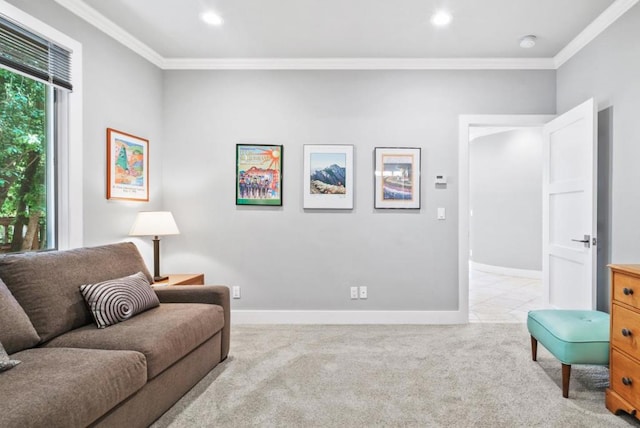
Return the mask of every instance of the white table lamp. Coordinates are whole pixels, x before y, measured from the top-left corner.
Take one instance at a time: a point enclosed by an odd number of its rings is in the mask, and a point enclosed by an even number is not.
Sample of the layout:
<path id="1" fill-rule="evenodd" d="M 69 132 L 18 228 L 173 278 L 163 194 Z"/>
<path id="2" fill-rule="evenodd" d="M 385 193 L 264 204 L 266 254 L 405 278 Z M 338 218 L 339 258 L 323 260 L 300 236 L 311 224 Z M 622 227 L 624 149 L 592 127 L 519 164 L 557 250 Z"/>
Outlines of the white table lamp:
<path id="1" fill-rule="evenodd" d="M 180 233 L 173 216 L 171 212 L 167 211 L 156 211 L 152 212 L 139 212 L 131 229 L 129 235 L 132 236 L 154 236 L 153 240 L 154 246 L 154 281 L 161 281 L 168 278 L 160 275 L 159 250 L 159 236 L 166 235 L 175 235 Z"/>

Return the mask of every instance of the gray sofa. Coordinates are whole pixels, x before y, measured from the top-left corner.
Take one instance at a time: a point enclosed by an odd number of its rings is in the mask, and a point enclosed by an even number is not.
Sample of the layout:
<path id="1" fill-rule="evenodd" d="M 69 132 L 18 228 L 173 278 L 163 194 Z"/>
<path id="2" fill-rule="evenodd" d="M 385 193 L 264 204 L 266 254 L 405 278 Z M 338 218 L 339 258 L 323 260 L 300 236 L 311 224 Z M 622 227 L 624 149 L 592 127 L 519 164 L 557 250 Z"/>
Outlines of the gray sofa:
<path id="1" fill-rule="evenodd" d="M 224 286 L 171 286 L 155 289 L 161 305 L 103 329 L 98 329 L 79 291 L 80 286 L 143 272 L 152 283 L 152 279 L 134 243 L 122 243 L 98 247 L 60 251 L 5 255 L 0 257 L 0 341 L 12 359 L 22 361 L 19 365 L 0 374 L 0 427 L 144 427 L 156 420 L 214 367 L 227 357 L 229 349 L 230 313 L 228 288 Z"/>

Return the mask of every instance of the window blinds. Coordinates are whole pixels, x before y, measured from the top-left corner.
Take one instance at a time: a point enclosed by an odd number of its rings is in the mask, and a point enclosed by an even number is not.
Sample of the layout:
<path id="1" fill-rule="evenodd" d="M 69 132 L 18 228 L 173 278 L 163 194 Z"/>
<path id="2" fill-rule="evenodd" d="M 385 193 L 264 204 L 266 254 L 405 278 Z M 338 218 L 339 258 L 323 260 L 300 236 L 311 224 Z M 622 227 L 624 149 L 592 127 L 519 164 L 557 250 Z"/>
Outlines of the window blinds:
<path id="1" fill-rule="evenodd" d="M 70 66 L 71 62 L 71 52 L 64 48 L 43 38 L 0 15 L 0 63 L 8 68 L 61 88 L 72 90 Z"/>

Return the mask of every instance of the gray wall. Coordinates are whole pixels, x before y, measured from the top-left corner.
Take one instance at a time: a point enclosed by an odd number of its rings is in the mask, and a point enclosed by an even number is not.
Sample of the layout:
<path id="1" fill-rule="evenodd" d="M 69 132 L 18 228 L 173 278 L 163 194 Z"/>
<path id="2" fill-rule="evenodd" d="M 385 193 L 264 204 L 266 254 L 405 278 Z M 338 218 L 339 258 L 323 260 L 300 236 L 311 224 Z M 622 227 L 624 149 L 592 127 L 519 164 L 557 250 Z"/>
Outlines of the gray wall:
<path id="1" fill-rule="evenodd" d="M 599 222 L 599 237 L 605 245 L 598 253 L 600 266 L 598 304 L 598 309 L 608 309 L 609 295 L 608 276 L 604 267 L 607 263 L 640 263 L 640 229 L 638 222 L 640 215 L 640 143 L 640 129 L 637 124 L 640 110 L 640 56 L 637 51 L 640 38 L 640 5 L 636 5 L 616 22 L 557 71 L 557 105 L 559 114 L 590 97 L 596 97 L 600 111 L 600 153 L 611 158 L 601 162 L 599 212 L 610 216 L 609 225 Z M 610 176 L 606 174 L 606 168 L 610 168 Z M 604 242 L 608 237 L 611 242 Z"/>
<path id="2" fill-rule="evenodd" d="M 470 247 L 472 251 L 471 260 L 478 263 L 502 267 L 541 271 L 542 257 L 542 138 L 541 129 L 530 128 L 497 133 L 474 139 L 470 145 L 470 205 L 473 215 L 470 219 Z"/>
<path id="3" fill-rule="evenodd" d="M 9 0 L 8 2 L 82 43 L 83 47 L 83 105 L 84 215 L 84 244 L 90 246 L 128 239 L 127 235 L 137 211 L 158 209 L 162 207 L 162 195 L 161 191 L 163 122 L 162 117 L 162 71 L 121 44 L 52 1 Z M 118 129 L 150 140 L 150 182 L 151 190 L 149 203 L 113 201 L 106 200 L 106 127 Z M 141 246 L 146 259 L 151 261 L 150 243 L 136 239 Z"/>
<path id="4" fill-rule="evenodd" d="M 165 149 L 163 182 L 165 207 L 172 210 L 183 234 L 165 239 L 166 256 L 163 262 L 168 271 L 205 271 L 207 282 L 218 282 L 242 286 L 242 299 L 233 303 L 237 309 L 280 309 L 453 310 L 458 309 L 457 216 L 458 115 L 463 114 L 526 113 L 543 114 L 555 112 L 555 71 L 170 71 L 165 73 Z M 302 207 L 302 144 L 355 144 L 355 210 L 335 212 L 304 211 Z M 422 210 L 373 210 L 372 152 L 375 146 L 422 147 Z M 284 204 L 282 208 L 235 207 L 235 143 L 284 144 Z M 368 285 L 370 297 L 365 301 L 349 300 L 349 285 Z M 434 175 L 443 174 L 449 177 L 447 189 L 435 189 Z M 447 208 L 447 221 L 436 221 L 436 207 Z"/>
<path id="5" fill-rule="evenodd" d="M 86 246 L 124 240 L 137 210 L 172 209 L 183 234 L 163 239 L 164 272 L 205 272 L 207 281 L 241 285 L 244 297 L 233 304 L 240 309 L 324 309 L 457 310 L 457 158 L 458 118 L 459 114 L 555 113 L 555 71 L 162 71 L 53 2 L 9 0 L 13 4 L 84 44 L 84 241 Z M 302 208 L 302 144 L 355 144 L 356 191 L 355 210 L 342 212 L 304 212 Z M 372 152 L 375 146 L 406 146 L 423 148 L 422 210 L 416 211 L 373 211 Z M 284 206 L 280 208 L 235 207 L 234 200 L 235 143 L 263 143 L 284 144 Z M 108 126 L 149 139 L 151 160 L 151 203 L 106 201 L 105 197 L 105 131 Z M 369 285 L 369 300 L 351 301 L 347 290 L 350 285 Z M 436 189 L 432 182 L 436 174 L 446 174 L 450 179 L 446 189 Z M 136 240 L 148 261 L 151 255 L 147 240 Z M 436 207 L 447 208 L 447 221 L 436 221 Z"/>

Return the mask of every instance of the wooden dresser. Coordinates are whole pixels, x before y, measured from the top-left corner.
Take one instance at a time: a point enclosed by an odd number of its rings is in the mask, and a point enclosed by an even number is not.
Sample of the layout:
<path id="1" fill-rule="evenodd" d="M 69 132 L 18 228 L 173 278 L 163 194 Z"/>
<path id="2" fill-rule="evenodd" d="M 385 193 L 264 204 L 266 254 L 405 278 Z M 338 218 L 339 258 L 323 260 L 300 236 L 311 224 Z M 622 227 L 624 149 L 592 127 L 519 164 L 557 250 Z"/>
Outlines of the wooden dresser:
<path id="1" fill-rule="evenodd" d="M 624 411 L 640 419 L 640 367 L 640 264 L 634 265 L 610 265 L 611 275 L 611 314 L 610 351 L 610 385 L 606 392 L 606 407 L 612 412 Z"/>

